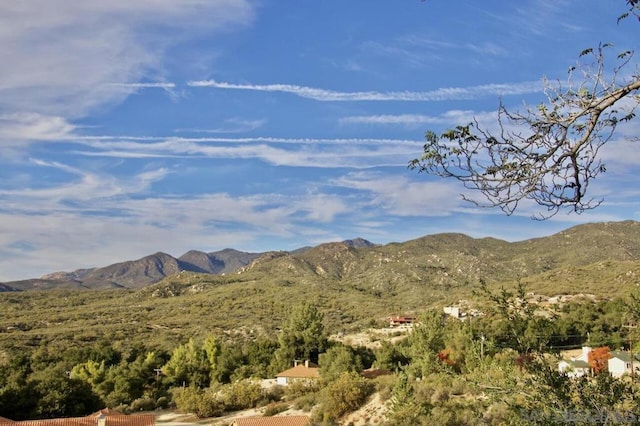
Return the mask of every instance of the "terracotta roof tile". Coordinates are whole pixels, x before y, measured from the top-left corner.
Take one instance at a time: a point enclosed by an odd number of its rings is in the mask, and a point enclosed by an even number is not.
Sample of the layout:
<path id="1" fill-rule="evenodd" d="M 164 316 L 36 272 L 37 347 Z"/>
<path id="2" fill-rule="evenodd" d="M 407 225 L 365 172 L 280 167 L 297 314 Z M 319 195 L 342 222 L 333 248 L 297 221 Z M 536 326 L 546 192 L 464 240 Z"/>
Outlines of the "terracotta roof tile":
<path id="1" fill-rule="evenodd" d="M 2 417 L 0 417 L 0 423 L 10 423 L 14 422 L 13 420 Z"/>
<path id="2" fill-rule="evenodd" d="M 106 420 L 106 426 L 155 426 L 155 415 L 107 415 Z"/>
<path id="3" fill-rule="evenodd" d="M 302 363 L 292 368 L 284 371 L 276 375 L 276 377 L 302 378 L 318 378 L 320 377 L 318 368 L 305 367 Z"/>
<path id="4" fill-rule="evenodd" d="M 309 416 L 274 416 L 270 417 L 249 417 L 236 419 L 230 426 L 310 426 L 311 422 Z"/>
<path id="5" fill-rule="evenodd" d="M 152 415 L 128 415 L 116 414 L 112 413 L 95 413 L 97 414 L 84 417 L 50 419 L 0 422 L 6 424 L 13 426 L 97 426 L 97 415 L 104 414 L 105 416 L 106 426 L 155 426 L 155 417 Z"/>

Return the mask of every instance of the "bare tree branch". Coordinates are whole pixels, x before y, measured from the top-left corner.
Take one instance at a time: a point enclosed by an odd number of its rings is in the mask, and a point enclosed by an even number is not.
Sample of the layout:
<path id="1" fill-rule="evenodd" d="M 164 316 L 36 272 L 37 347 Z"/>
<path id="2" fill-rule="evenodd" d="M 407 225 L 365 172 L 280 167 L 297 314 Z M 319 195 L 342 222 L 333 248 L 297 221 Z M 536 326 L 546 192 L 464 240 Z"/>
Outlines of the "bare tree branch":
<path id="1" fill-rule="evenodd" d="M 564 209 L 579 213 L 599 206 L 602 200 L 586 197 L 590 182 L 607 169 L 598 156 L 600 148 L 611 140 L 619 124 L 635 118 L 635 111 L 640 103 L 640 74 L 637 69 L 627 71 L 633 55 L 632 50 L 618 54 L 616 67 L 609 71 L 605 66 L 605 53 L 612 45 L 604 44 L 594 49 L 586 49 L 580 55 L 580 63 L 570 69 L 567 83 L 544 81 L 544 92 L 548 100 L 534 108 L 526 107 L 525 112 L 509 112 L 501 101 L 498 113 L 498 132 L 492 132 L 484 128 L 474 119 L 471 123 L 448 130 L 439 136 L 428 130 L 422 156 L 410 162 L 409 168 L 443 177 L 456 178 L 467 188 L 479 191 L 488 201 L 482 202 L 462 197 L 481 207 L 499 207 L 508 215 L 512 214 L 522 200 L 532 200 L 544 209 L 533 218 L 544 220 Z M 634 13 L 639 1 L 627 2 Z"/>

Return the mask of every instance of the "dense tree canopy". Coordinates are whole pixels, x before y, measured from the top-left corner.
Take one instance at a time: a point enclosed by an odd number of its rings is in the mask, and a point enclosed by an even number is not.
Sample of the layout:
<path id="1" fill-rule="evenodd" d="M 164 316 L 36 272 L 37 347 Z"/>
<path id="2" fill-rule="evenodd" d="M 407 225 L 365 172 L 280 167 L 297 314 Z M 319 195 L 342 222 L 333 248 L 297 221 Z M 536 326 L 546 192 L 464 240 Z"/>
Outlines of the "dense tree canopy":
<path id="1" fill-rule="evenodd" d="M 264 412 L 280 412 L 288 407 L 310 410 L 314 419 L 330 424 L 363 405 L 375 386 L 379 393 L 376 397 L 388 401 L 387 423 L 370 422 L 366 424 L 421 425 L 446 424 L 554 424 L 554 420 L 581 416 L 587 419 L 615 416 L 638 420 L 638 382 L 632 378 L 615 379 L 606 373 L 575 380 L 557 371 L 557 360 L 551 352 L 552 346 L 576 348 L 588 343 L 594 347 L 621 348 L 631 340 L 632 325 L 638 314 L 638 296 L 606 301 L 576 300 L 545 314 L 520 285 L 516 291 L 491 291 L 483 286 L 482 316 L 465 321 L 444 317 L 441 310 L 426 310 L 406 337 L 393 342 L 384 338 L 378 350 L 327 342 L 321 311 L 309 304 L 295 305 L 278 335 L 260 337 L 211 335 L 202 340 L 193 338 L 165 353 L 139 345 L 125 350 L 103 341 L 87 345 L 82 344 L 64 351 L 52 351 L 47 344 L 35 347 L 22 354 L 7 354 L 0 362 L 0 416 L 16 419 L 85 415 L 107 406 L 126 413 L 172 407 L 201 417 L 220 416 L 231 411 L 268 404 Z M 255 378 L 273 378 L 279 360 L 301 359 L 319 353 L 321 380 L 312 383 L 300 382 L 266 391 Z M 375 354 L 376 366 L 394 370 L 395 374 L 368 379 L 358 373 L 371 365 Z M 600 357 L 599 369 L 605 371 L 606 354 Z"/>
<path id="2" fill-rule="evenodd" d="M 317 307 L 307 303 L 303 303 L 292 308 L 280 334 L 278 339 L 281 347 L 275 352 L 275 365 L 277 369 L 282 369 L 291 367 L 294 360 L 310 360 L 317 363 L 319 354 L 325 350 L 327 346 L 327 337 L 324 328 L 324 317 L 322 313 L 318 311 Z"/>

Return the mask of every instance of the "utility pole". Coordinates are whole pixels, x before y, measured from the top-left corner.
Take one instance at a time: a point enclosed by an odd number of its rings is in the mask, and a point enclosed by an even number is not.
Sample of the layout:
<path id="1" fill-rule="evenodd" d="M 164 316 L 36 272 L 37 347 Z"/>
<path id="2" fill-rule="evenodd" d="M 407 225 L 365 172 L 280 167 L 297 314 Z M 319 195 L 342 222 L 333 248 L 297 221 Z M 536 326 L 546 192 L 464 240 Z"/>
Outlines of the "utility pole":
<path id="1" fill-rule="evenodd" d="M 629 338 L 629 344 L 630 362 L 631 372 L 630 374 L 633 382 L 635 375 L 634 357 L 633 346 L 633 342 L 632 333 L 633 332 L 629 331 L 628 340 Z M 637 327 L 637 325 L 627 324 L 629 325 L 624 326 L 624 327 L 629 329 L 629 330 L 638 328 Z"/>
<path id="2" fill-rule="evenodd" d="M 483 333 L 481 336 L 481 357 L 484 358 L 484 343 L 486 339 L 485 335 Z"/>

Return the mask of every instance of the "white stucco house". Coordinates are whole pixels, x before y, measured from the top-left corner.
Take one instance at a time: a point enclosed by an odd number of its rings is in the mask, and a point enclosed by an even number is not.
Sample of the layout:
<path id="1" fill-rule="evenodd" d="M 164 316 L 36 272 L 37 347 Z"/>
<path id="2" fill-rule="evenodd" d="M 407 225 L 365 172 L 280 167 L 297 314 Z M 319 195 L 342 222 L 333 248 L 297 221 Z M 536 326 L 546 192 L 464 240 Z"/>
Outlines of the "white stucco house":
<path id="1" fill-rule="evenodd" d="M 631 374 L 632 368 L 636 375 L 640 373 L 640 357 L 636 354 L 634 354 L 633 363 L 630 352 L 620 351 L 611 351 L 611 357 L 608 361 L 608 372 L 614 377 L 620 377 L 626 374 Z"/>
<path id="2" fill-rule="evenodd" d="M 592 348 L 587 346 L 583 346 L 581 355 L 572 358 L 568 360 L 562 359 L 558 364 L 558 372 L 568 374 L 566 375 L 570 377 L 581 377 L 587 375 L 591 373 L 591 366 L 588 361 L 589 359 L 589 354 L 592 350 Z"/>
<path id="3" fill-rule="evenodd" d="M 294 381 L 303 381 L 307 382 L 319 379 L 320 378 L 318 365 L 308 361 L 303 362 L 305 363 L 294 362 L 294 367 L 279 373 L 276 376 L 276 383 L 279 385 L 285 386 Z"/>
<path id="4" fill-rule="evenodd" d="M 558 365 L 558 371 L 565 374 L 569 377 L 575 378 L 576 377 L 581 377 L 590 374 L 591 370 L 591 366 L 588 362 L 580 360 L 561 360 Z"/>

